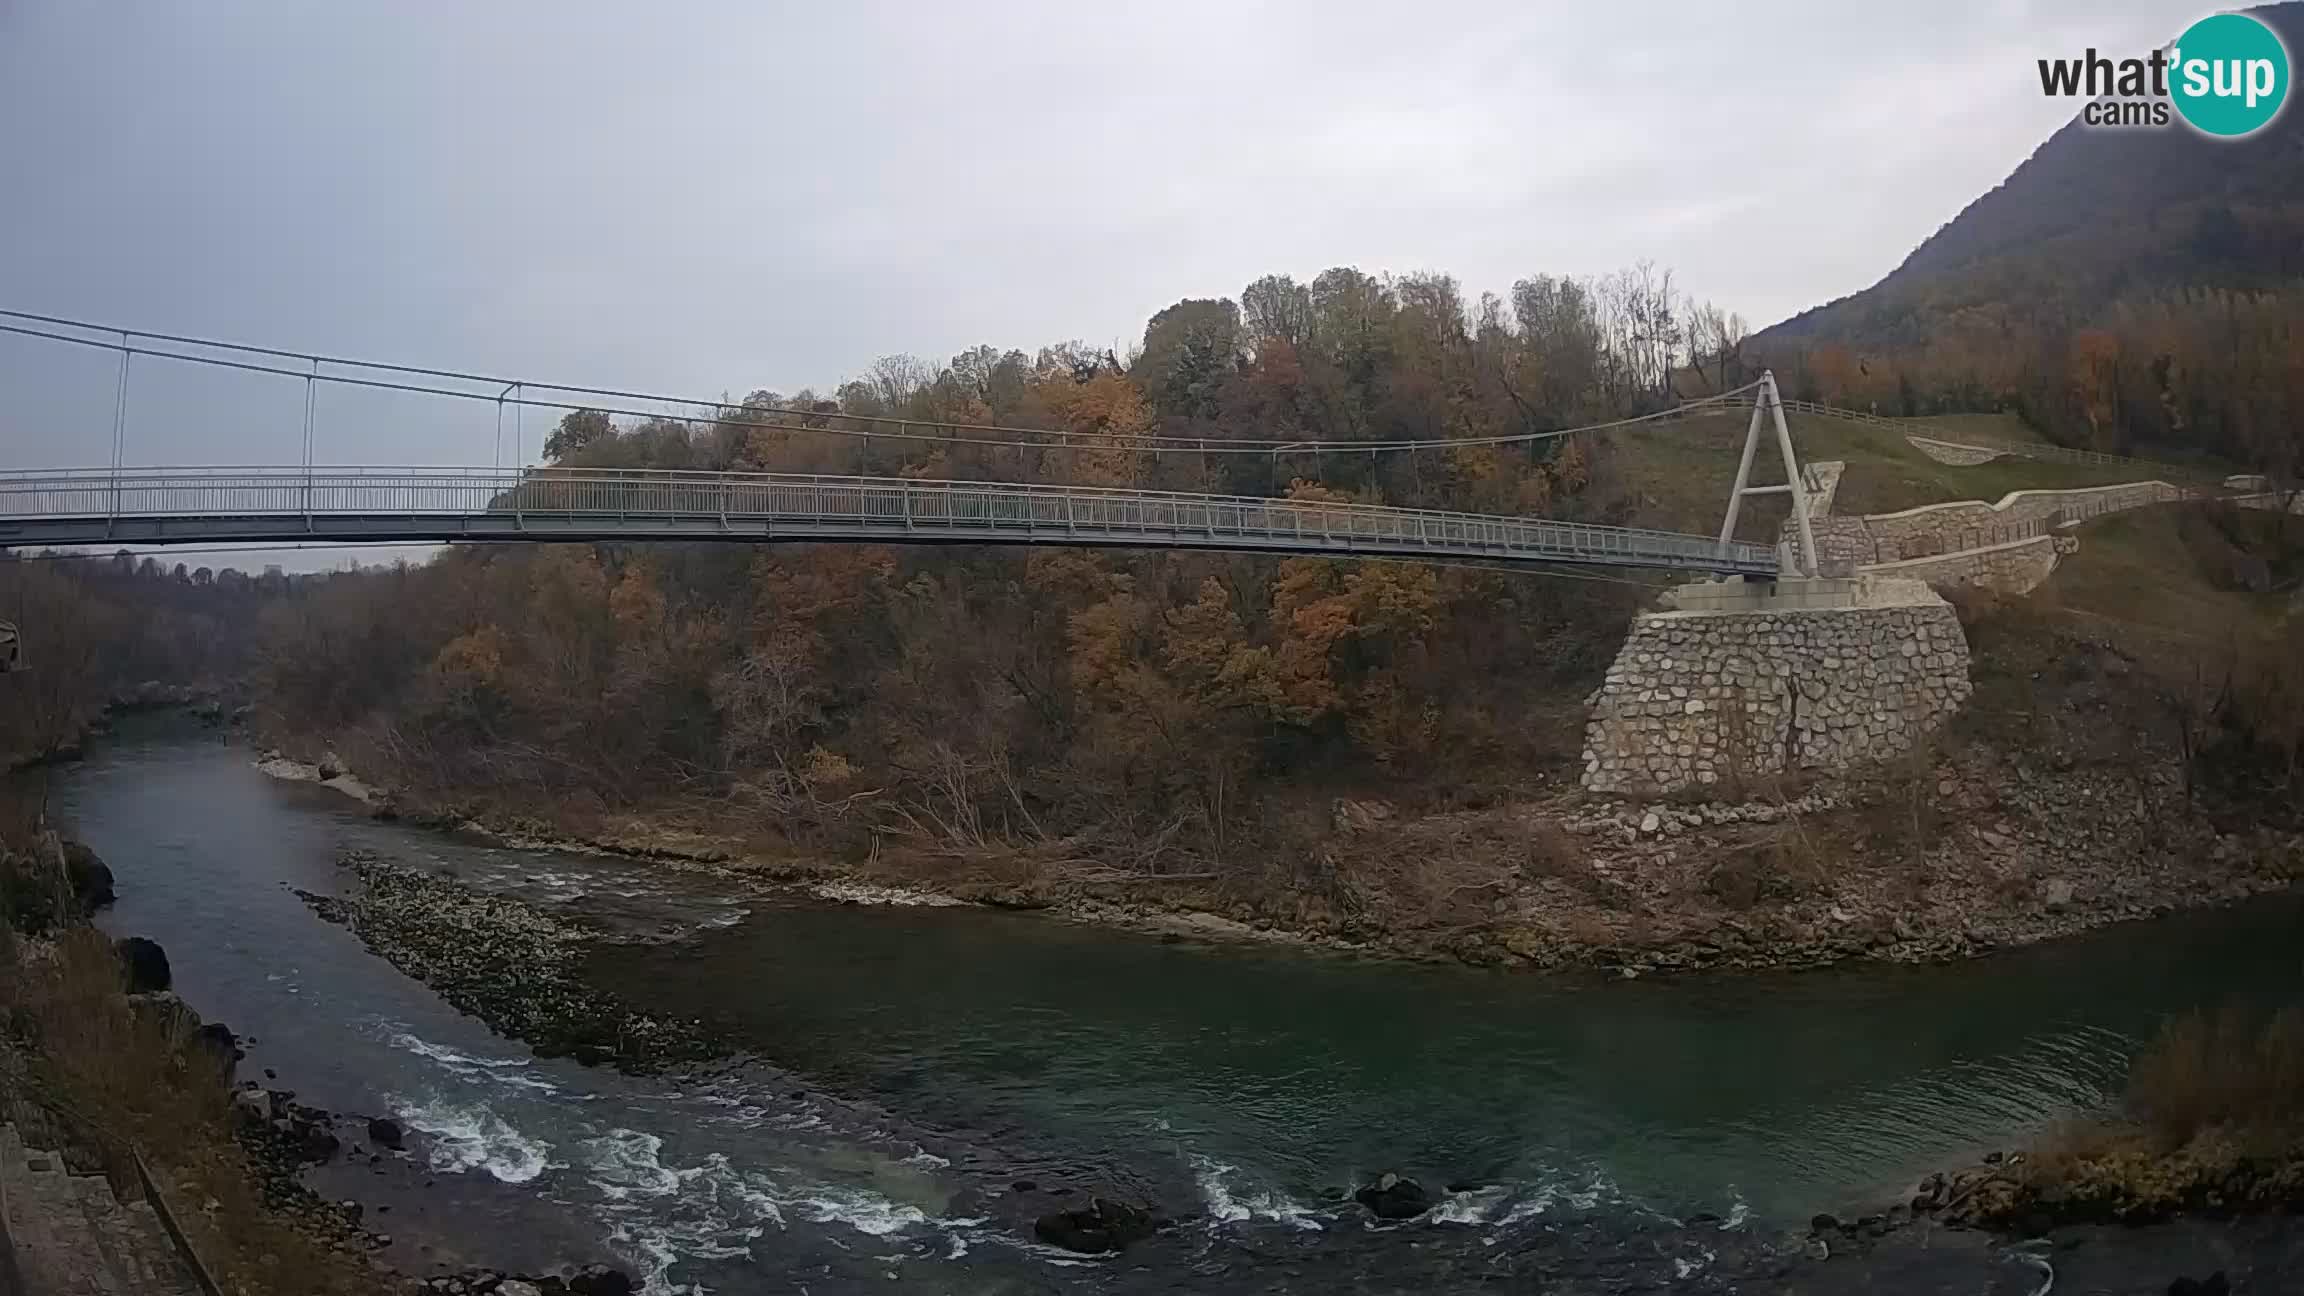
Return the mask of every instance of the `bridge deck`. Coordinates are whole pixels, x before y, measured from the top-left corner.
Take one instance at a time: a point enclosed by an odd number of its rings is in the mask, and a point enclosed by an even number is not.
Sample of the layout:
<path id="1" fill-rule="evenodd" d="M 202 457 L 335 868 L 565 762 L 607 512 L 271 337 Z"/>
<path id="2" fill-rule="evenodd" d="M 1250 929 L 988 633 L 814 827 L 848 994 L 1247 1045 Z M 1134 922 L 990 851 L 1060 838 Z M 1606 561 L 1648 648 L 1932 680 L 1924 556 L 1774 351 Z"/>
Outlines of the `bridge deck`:
<path id="1" fill-rule="evenodd" d="M 566 469 L 496 470 L 369 468 L 161 468 L 0 473 L 0 545 L 160 544 L 193 542 L 696 540 L 1013 544 L 1189 548 L 1382 556 L 1432 556 L 1765 575 L 1779 570 L 1774 548 L 1677 533 L 1512 517 L 1307 501 L 1064 486 L 761 474 Z"/>

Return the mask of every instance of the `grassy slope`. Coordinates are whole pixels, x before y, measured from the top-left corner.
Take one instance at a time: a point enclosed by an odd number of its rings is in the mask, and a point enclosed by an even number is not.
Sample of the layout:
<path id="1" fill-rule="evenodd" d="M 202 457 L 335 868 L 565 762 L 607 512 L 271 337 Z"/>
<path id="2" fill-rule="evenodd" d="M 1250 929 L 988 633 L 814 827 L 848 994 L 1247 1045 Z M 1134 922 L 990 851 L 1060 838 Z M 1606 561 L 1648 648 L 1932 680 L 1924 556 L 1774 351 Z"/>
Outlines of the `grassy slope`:
<path id="1" fill-rule="evenodd" d="M 2215 637 L 2237 624 L 2264 624 L 2281 616 L 2287 597 L 2246 593 L 2234 579 L 2244 552 L 2200 507 L 2164 506 L 2115 514 L 2080 528 L 2081 548 L 2062 561 L 2042 593 L 2064 612 L 2156 636 L 2198 640 Z M 2240 538 L 2260 554 L 2277 550 L 2270 542 L 2284 523 L 2276 514 L 2240 513 L 2234 520 Z"/>
<path id="2" fill-rule="evenodd" d="M 1931 416 L 1912 420 L 1916 431 L 1943 435 L 1950 439 L 1974 439 L 2016 444 L 2046 444 L 2045 438 L 2013 413 L 1993 414 L 1960 414 Z"/>
<path id="3" fill-rule="evenodd" d="M 1835 508 L 1838 513 L 1878 513 L 1955 500 L 1995 500 L 2012 490 L 2073 488 L 2138 480 L 2137 470 L 2006 459 L 1966 468 L 1934 462 L 1895 433 L 1838 419 L 1795 415 L 1787 421 L 1802 462 L 1838 460 L 1847 464 Z M 1748 419 L 1738 415 L 1648 425 L 1610 434 L 1602 453 L 1616 493 L 1610 507 L 1619 517 L 1640 524 L 1700 532 L 1717 528 L 1742 447 Z M 1738 529 L 1740 538 L 1772 543 L 1786 508 L 1781 500 L 1760 496 L 1748 504 Z M 2012 416 L 1974 415 L 1927 421 L 1938 424 L 1969 420 L 1993 420 L 1990 431 L 1980 424 L 1965 427 L 1968 435 L 2004 437 L 2021 426 Z M 1781 483 L 1784 475 L 1772 445 L 1765 445 L 1754 472 L 1754 484 Z"/>
<path id="4" fill-rule="evenodd" d="M 2031 714 L 2044 680 L 2114 672 L 2107 696 L 2121 705 L 2159 711 L 2144 723 L 2164 729 L 2174 723 L 2171 703 L 2223 678 L 2240 643 L 2256 640 L 2285 614 L 2304 554 L 2304 521 L 2248 512 L 2220 521 L 2198 506 L 2166 505 L 2115 514 L 2081 526 L 2079 551 L 2062 559 L 2047 583 L 2025 600 L 1982 600 L 1987 613 L 1967 616 L 1976 693 L 1969 706 L 1970 721 L 2004 739 L 1998 719 Z M 2271 572 L 2282 593 L 2252 594 L 2235 579 L 2245 557 L 2242 546 L 2261 556 L 2274 556 Z"/>

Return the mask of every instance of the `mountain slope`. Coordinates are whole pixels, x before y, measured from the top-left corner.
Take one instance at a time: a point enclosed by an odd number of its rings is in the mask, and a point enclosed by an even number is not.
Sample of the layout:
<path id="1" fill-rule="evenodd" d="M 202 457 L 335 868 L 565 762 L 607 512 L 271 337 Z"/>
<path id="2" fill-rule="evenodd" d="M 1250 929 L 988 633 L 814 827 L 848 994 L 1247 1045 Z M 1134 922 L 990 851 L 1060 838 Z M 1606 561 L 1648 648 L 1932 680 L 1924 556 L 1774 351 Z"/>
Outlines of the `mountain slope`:
<path id="1" fill-rule="evenodd" d="M 2207 139 L 2178 122 L 2163 128 L 2089 128 L 2074 117 L 1996 188 L 1976 199 L 1874 287 L 1800 314 L 1757 335 L 1759 345 L 1835 342 L 1863 351 L 1899 351 L 1942 340 L 1948 331 L 1969 334 L 1972 343 L 2091 323 L 2114 301 L 2203 288 L 2265 288 L 2304 277 L 2304 110 L 2291 104 L 2271 127 L 2245 140 Z M 2251 10 L 2280 31 L 2291 50 L 2304 50 L 2304 0 Z"/>

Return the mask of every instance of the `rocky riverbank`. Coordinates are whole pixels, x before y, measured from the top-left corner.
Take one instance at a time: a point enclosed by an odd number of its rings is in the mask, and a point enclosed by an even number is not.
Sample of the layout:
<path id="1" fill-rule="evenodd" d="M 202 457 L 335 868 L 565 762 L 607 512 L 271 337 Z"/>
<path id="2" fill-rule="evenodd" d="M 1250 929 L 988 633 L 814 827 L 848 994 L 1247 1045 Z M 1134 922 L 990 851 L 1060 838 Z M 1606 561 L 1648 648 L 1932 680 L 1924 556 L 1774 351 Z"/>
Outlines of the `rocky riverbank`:
<path id="1" fill-rule="evenodd" d="M 526 1041 L 536 1053 L 643 1072 L 721 1054 L 699 1022 L 637 1013 L 577 979 L 576 966 L 583 944 L 601 937 L 591 926 L 355 850 L 338 859 L 359 885 L 345 898 L 297 892 L 323 919 L 348 925 L 369 948 L 499 1032 Z"/>
<path id="2" fill-rule="evenodd" d="M 2030 1153 L 1993 1151 L 1972 1165 L 1927 1175 L 1908 1198 L 1851 1219 L 1819 1214 L 1811 1223 L 1804 1262 L 1786 1271 L 1783 1290 L 1811 1293 L 2074 1290 L 2140 1296 L 2219 1296 L 2226 1292 L 2286 1292 L 2304 1287 L 2304 1232 L 2294 1221 L 2304 1205 L 2292 1167 L 2232 1165 L 2211 1176 L 2194 1176 L 2179 1157 L 2119 1166 L 2115 1173 L 2129 1185 L 2185 1186 L 2167 1198 L 2144 1204 L 2131 1191 L 2104 1192 L 2071 1183 L 2062 1166 L 2044 1175 Z M 1992 1285 L 1995 1275 L 2024 1280 L 2021 1287 Z"/>
<path id="3" fill-rule="evenodd" d="M 773 850 L 692 814 L 599 816 L 559 823 L 468 807 L 469 814 L 373 790 L 339 769 L 325 783 L 370 803 L 375 811 L 518 846 L 609 852 L 708 873 L 732 886 L 792 890 L 849 903 L 976 903 L 1189 939 L 1280 942 L 1357 954 L 1537 968 L 1594 968 L 1620 976 L 1705 969 L 1812 968 L 1853 959 L 1911 962 L 1952 960 L 2282 889 L 2304 877 L 2304 833 L 2222 819 L 2187 806 L 2177 772 L 2164 766 L 2054 766 L 1973 744 L 1918 771 L 1885 771 L 1747 799 L 1642 803 L 1571 792 L 1473 810 L 1415 815 L 1376 800 L 1335 800 L 1324 855 L 1339 881 L 1323 889 L 1247 887 L 1226 872 L 1141 877 L 1086 863 L 1045 845 L 918 852 L 895 846 L 859 863 Z M 273 760 L 260 767 L 284 777 L 315 777 L 324 769 Z"/>
<path id="4" fill-rule="evenodd" d="M 389 1117 L 334 1112 L 297 1101 L 296 1091 L 235 1078 L 251 1039 L 203 1016 L 176 992 L 167 951 L 145 936 L 106 940 L 87 920 L 115 900 L 116 877 L 86 844 L 40 833 L 28 844 L 0 845 L 0 897 L 24 888 L 55 899 L 45 907 L 0 906 L 0 1121 L 84 1173 L 108 1172 L 116 1182 L 144 1183 L 190 1238 L 191 1252 L 232 1290 L 336 1294 L 379 1293 L 532 1296 L 626 1296 L 636 1287 L 629 1273 L 591 1258 L 534 1274 L 440 1265 L 426 1243 L 392 1236 L 393 1201 L 407 1206 L 433 1185 L 419 1136 Z M 313 1184 L 321 1173 L 334 1177 L 337 1191 L 323 1195 Z"/>

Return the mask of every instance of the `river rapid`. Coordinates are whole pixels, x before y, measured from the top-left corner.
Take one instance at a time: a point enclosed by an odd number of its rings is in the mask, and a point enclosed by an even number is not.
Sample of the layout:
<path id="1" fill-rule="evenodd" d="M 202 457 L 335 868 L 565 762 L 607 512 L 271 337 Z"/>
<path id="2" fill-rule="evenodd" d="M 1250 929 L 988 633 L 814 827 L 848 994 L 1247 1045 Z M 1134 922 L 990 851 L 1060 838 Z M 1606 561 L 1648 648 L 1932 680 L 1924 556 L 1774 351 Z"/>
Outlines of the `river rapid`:
<path id="1" fill-rule="evenodd" d="M 389 1258 L 411 1272 L 462 1262 L 521 1269 L 612 1257 L 660 1292 L 1454 1291 L 1485 1287 L 1603 1292 L 1763 1289 L 1801 1256 L 1809 1215 L 1878 1207 L 1918 1177 L 2096 1103 L 2162 1016 L 2294 981 L 2304 906 L 2290 896 L 2131 926 L 1961 965 L 1615 981 L 1380 963 L 1284 950 L 1192 944 L 978 909 L 843 905 L 729 892 L 717 880 L 638 860 L 496 847 L 373 819 L 333 791 L 265 778 L 248 749 L 177 719 L 139 720 L 53 780 L 58 817 L 112 865 L 120 897 L 105 926 L 162 942 L 186 1000 L 251 1039 L 241 1076 L 273 1073 L 306 1104 L 401 1119 L 413 1133 L 407 1158 L 353 1159 L 311 1173 L 328 1196 L 388 1201 Z M 646 1010 L 701 1017 L 749 1052 L 700 1074 L 640 1078 L 537 1056 L 447 1005 L 293 895 L 355 885 L 335 860 L 352 847 L 596 920 L 626 938 L 593 954 L 587 976 Z M 1180 1224 L 1114 1260 L 1071 1256 L 1032 1240 L 1033 1214 L 1082 1205 L 1093 1192 L 1151 1203 Z M 1424 1219 L 1378 1226 L 1347 1195 L 1384 1170 L 1414 1176 L 1442 1200 Z"/>

